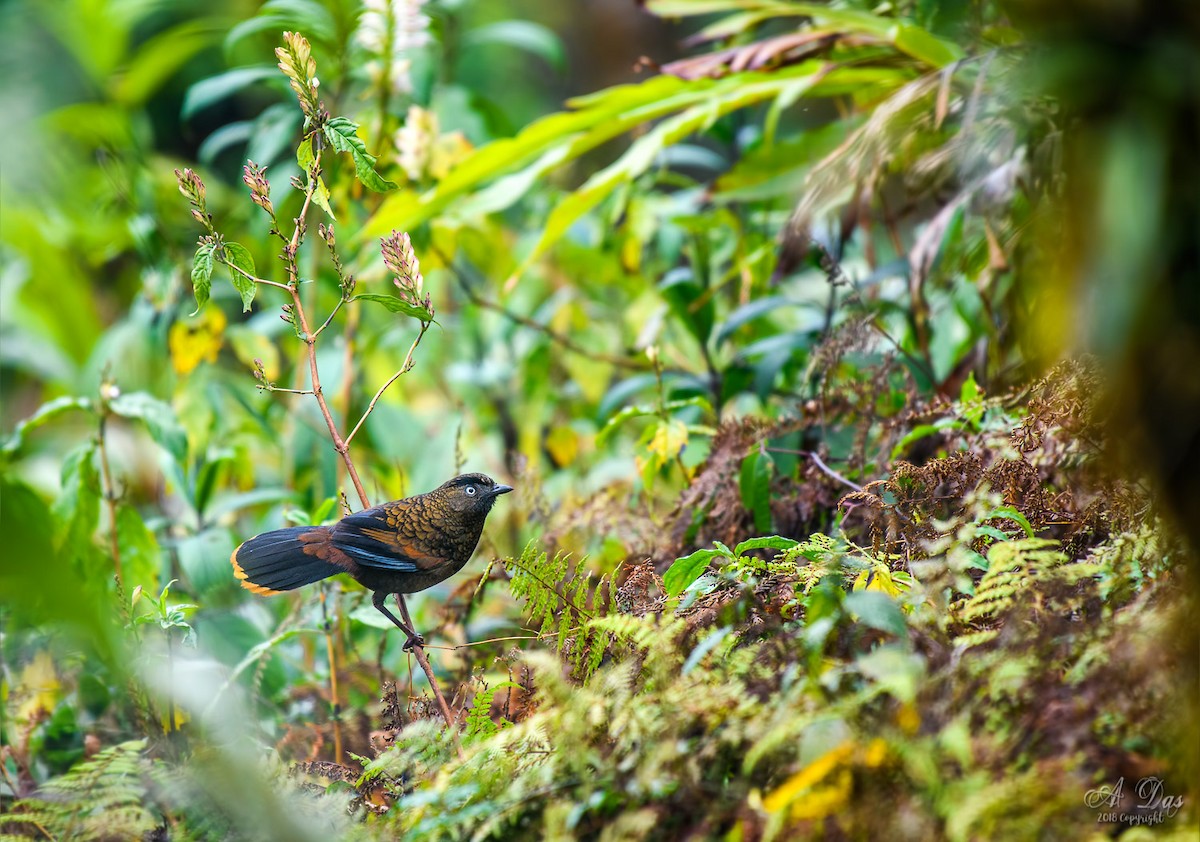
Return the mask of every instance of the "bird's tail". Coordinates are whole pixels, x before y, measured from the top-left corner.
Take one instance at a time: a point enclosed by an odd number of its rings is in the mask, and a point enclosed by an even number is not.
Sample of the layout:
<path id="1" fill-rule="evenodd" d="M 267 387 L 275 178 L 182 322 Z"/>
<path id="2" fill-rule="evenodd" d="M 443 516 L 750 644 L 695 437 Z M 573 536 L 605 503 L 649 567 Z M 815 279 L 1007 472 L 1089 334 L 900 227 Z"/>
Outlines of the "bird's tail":
<path id="1" fill-rule="evenodd" d="M 230 557 L 235 575 L 245 588 L 259 594 L 269 595 L 296 588 L 326 578 L 345 569 L 321 558 L 328 550 L 329 527 L 298 526 L 273 531 L 251 538 L 239 546 Z"/>

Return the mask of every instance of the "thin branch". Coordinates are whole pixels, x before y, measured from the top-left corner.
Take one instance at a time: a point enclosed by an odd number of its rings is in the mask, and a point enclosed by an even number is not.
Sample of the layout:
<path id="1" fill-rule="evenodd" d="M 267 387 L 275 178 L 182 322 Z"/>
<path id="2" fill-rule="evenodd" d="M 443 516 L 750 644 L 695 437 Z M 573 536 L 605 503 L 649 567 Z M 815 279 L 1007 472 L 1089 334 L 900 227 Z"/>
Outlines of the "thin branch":
<path id="1" fill-rule="evenodd" d="M 491 644 L 500 642 L 509 641 L 539 640 L 543 639 L 543 635 L 534 635 L 530 636 L 510 636 L 494 638 L 478 641 L 464 643 L 452 646 L 428 646 L 425 648 L 437 649 L 447 651 L 455 651 L 460 649 Z"/>
<path id="2" fill-rule="evenodd" d="M 347 299 L 344 294 L 338 301 L 324 322 L 316 331 L 313 336 L 314 340 L 328 327 Z"/>
<path id="3" fill-rule="evenodd" d="M 227 261 L 223 261 L 228 268 L 239 273 L 244 277 L 256 284 L 261 284 L 278 288 L 286 291 L 290 291 L 290 287 L 286 284 L 258 277 L 247 272 L 240 267 Z"/>
<path id="4" fill-rule="evenodd" d="M 423 322 L 420 332 L 412 344 L 401 367 L 380 388 L 373 397 L 364 413 L 345 440 L 345 445 L 348 446 L 373 410 L 383 393 L 401 376 L 410 370 L 413 365 L 413 354 L 432 322 Z"/>
<path id="5" fill-rule="evenodd" d="M 798 455 L 807 457 L 824 473 L 839 482 L 856 491 L 863 491 L 863 486 L 853 482 L 831 468 L 814 451 L 808 451 L 774 447 L 768 447 L 764 449 L 769 452 L 781 453 Z"/>
<path id="6" fill-rule="evenodd" d="M 429 679 L 431 689 L 439 706 L 454 740 L 460 759 L 466 758 L 460 743 L 457 730 L 454 726 L 455 718 L 441 691 L 439 686 L 434 678 L 434 674 L 422 644 L 416 644 L 410 650 Z M 397 593 L 394 597 L 404 621 L 410 630 L 415 628 L 411 619 L 406 603 L 401 594 Z"/>
<path id="7" fill-rule="evenodd" d="M 639 358 L 630 358 L 602 353 L 583 347 L 570 338 L 535 320 L 511 311 L 499 304 L 483 297 L 477 293 L 463 271 L 440 250 L 435 244 L 432 249 L 455 276 L 467 297 L 475 305 L 498 313 L 513 322 L 542 333 L 568 351 L 595 360 L 631 370 L 644 371 L 650 366 Z"/>
<path id="8" fill-rule="evenodd" d="M 272 386 L 271 384 L 259 387 L 264 391 L 303 395 L 315 395 L 315 391 L 310 389 L 295 389 Z"/>

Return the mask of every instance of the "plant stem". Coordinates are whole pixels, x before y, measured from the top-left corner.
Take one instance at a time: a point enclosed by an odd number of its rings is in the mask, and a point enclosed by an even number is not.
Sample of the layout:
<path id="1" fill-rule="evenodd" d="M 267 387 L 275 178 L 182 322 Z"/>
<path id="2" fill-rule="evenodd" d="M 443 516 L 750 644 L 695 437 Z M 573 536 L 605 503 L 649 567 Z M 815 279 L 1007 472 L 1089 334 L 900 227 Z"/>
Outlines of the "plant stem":
<path id="1" fill-rule="evenodd" d="M 400 369 L 379 389 L 370 402 L 363 415 L 345 440 L 345 444 L 348 446 L 362 425 L 373 410 L 380 397 L 399 377 L 411 369 L 413 365 L 413 354 L 432 322 L 423 322 L 420 332 L 412 344 Z"/>
<path id="2" fill-rule="evenodd" d="M 102 398 L 98 431 L 98 447 L 100 458 L 103 486 L 103 496 L 106 502 L 110 522 L 109 537 L 115 577 L 119 591 L 123 593 L 122 571 L 117 526 L 117 512 L 116 495 L 106 448 L 106 427 L 108 415 L 107 402 Z"/>
<path id="3" fill-rule="evenodd" d="M 323 629 L 327 651 L 327 656 L 330 667 L 330 700 L 333 717 L 334 741 L 335 762 L 341 764 L 343 755 L 341 724 L 341 711 L 338 694 L 338 684 L 335 653 L 332 637 L 330 631 L 330 621 L 327 606 L 327 593 L 322 585 L 320 596 L 323 618 Z"/>
<path id="4" fill-rule="evenodd" d="M 460 758 L 464 757 L 462 749 L 458 742 L 458 731 L 453 727 L 454 717 L 434 677 L 432 668 L 422 645 L 418 644 L 413 646 L 411 650 L 430 682 L 431 689 L 454 738 Z M 401 594 L 395 594 L 395 600 L 400 611 L 403 619 L 410 629 L 414 628 L 406 603 Z"/>

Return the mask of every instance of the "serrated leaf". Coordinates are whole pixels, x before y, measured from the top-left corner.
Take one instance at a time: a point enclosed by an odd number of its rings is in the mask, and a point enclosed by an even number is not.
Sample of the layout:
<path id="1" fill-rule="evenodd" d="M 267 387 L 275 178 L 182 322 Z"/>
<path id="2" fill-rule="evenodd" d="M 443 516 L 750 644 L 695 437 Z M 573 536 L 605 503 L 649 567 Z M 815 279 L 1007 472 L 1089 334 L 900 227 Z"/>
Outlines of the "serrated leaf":
<path id="1" fill-rule="evenodd" d="M 243 312 L 248 312 L 255 296 L 257 285 L 253 279 L 256 275 L 254 262 L 251 254 L 245 247 L 237 243 L 224 243 L 223 252 L 223 258 L 229 269 L 229 273 L 234 287 L 240 294 L 243 306 Z"/>
<path id="2" fill-rule="evenodd" d="M 423 306 L 414 305 L 391 295 L 385 294 L 365 293 L 353 296 L 352 300 L 363 300 L 381 304 L 391 312 L 405 314 L 426 323 L 432 321 L 432 314 Z"/>
<path id="3" fill-rule="evenodd" d="M 194 257 L 191 277 L 195 299 L 197 303 L 196 309 L 191 315 L 196 315 L 204 306 L 210 296 L 211 282 L 214 266 L 214 245 L 210 243 L 203 243 L 198 248 Z"/>
<path id="4" fill-rule="evenodd" d="M 151 437 L 180 463 L 184 461 L 187 449 L 186 433 L 179 421 L 173 408 L 168 404 L 144 392 L 133 392 L 119 395 L 109 403 L 109 408 L 114 414 L 124 418 L 140 420 L 146 427 Z"/>
<path id="5" fill-rule="evenodd" d="M 358 125 L 344 117 L 335 117 L 328 121 L 323 128 L 324 135 L 336 151 L 350 152 L 354 160 L 358 178 L 367 187 L 376 192 L 384 192 L 396 188 L 396 184 L 381 177 L 375 169 L 376 158 L 368 153 L 363 142 L 357 135 Z"/>

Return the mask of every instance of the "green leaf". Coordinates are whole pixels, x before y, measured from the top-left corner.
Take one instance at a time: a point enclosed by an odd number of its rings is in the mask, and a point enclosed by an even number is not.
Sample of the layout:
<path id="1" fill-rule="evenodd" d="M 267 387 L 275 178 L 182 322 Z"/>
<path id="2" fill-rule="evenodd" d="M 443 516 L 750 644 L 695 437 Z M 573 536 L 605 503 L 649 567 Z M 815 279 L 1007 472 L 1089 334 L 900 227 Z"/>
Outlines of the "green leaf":
<path id="1" fill-rule="evenodd" d="M 762 549 L 786 550 L 799 545 L 799 541 L 780 536 L 765 536 L 747 540 L 740 543 L 734 548 L 734 552 L 738 557 L 751 550 Z"/>
<path id="2" fill-rule="evenodd" d="M 96 445 L 91 440 L 70 452 L 64 460 L 61 473 L 61 492 L 53 504 L 52 511 L 59 525 L 57 546 L 66 556 L 87 557 L 92 547 L 92 536 L 98 525 L 101 491 L 99 475 L 96 465 Z"/>
<path id="3" fill-rule="evenodd" d="M 891 39 L 897 48 L 907 54 L 936 68 L 940 68 L 964 58 L 963 50 L 954 43 L 939 38 L 921 28 L 911 24 L 900 24 L 891 32 Z"/>
<path id="4" fill-rule="evenodd" d="M 740 475 L 740 489 L 742 502 L 746 509 L 752 513 L 754 517 L 756 531 L 765 532 L 770 530 L 772 517 L 770 507 L 770 481 L 774 466 L 773 462 L 769 456 L 755 450 L 742 460 Z"/>
<path id="5" fill-rule="evenodd" d="M 668 596 L 674 597 L 681 593 L 698 579 L 707 568 L 712 559 L 719 556 L 732 557 L 727 551 L 723 553 L 717 549 L 700 549 L 687 556 L 676 559 L 663 576 L 664 589 Z"/>
<path id="6" fill-rule="evenodd" d="M 974 373 L 972 371 L 964 382 L 960 391 L 959 404 L 960 415 L 968 421 L 974 429 L 979 430 L 986 407 L 982 396 L 982 392 L 975 381 Z"/>
<path id="7" fill-rule="evenodd" d="M 492 44 L 516 48 L 540 57 L 560 72 L 566 69 L 565 52 L 562 42 L 554 32 L 546 27 L 529 21 L 519 20 L 506 20 L 483 26 L 468 33 L 464 39 L 465 44 L 468 48 Z"/>
<path id="8" fill-rule="evenodd" d="M 126 588 L 133 584 L 151 588 L 157 587 L 161 563 L 161 551 L 154 533 L 147 527 L 138 511 L 133 506 L 121 505 L 117 512 L 117 528 L 118 546 L 120 550 L 122 571 Z"/>
<path id="9" fill-rule="evenodd" d="M 984 520 L 995 518 L 1006 518 L 1017 522 L 1025 532 L 1028 538 L 1034 538 L 1035 531 L 1027 518 L 1018 510 L 1010 506 L 1002 506 L 990 512 Z"/>
<path id="10" fill-rule="evenodd" d="M 859 590 L 847 594 L 844 604 L 847 611 L 854 615 L 856 620 L 870 627 L 902 637 L 907 634 L 907 624 L 899 605 L 889 595 L 877 590 Z"/>
<path id="11" fill-rule="evenodd" d="M 681 674 L 686 675 L 690 672 L 714 649 L 728 638 L 733 629 L 733 626 L 726 625 L 711 632 L 690 653 L 681 670 Z"/>
<path id="12" fill-rule="evenodd" d="M 706 345 L 713 329 L 715 317 L 714 297 L 695 281 L 690 269 L 684 267 L 668 273 L 659 285 L 660 294 L 674 313 L 700 345 Z"/>
<path id="13" fill-rule="evenodd" d="M 235 68 L 211 77 L 203 79 L 190 86 L 184 96 L 180 117 L 186 120 L 199 111 L 254 83 L 268 79 L 275 79 L 279 77 L 279 69 L 273 65 L 260 65 Z"/>
<path id="14" fill-rule="evenodd" d="M 315 162 L 315 156 L 313 150 L 313 134 L 309 133 L 302 140 L 297 149 L 296 156 L 298 165 L 306 175 Z"/>
<path id="15" fill-rule="evenodd" d="M 257 285 L 253 279 L 256 275 L 254 262 L 251 254 L 245 247 L 237 243 L 231 242 L 223 244 L 224 262 L 228 265 L 231 279 L 234 286 L 240 294 L 243 306 L 243 312 L 248 312 L 255 296 Z"/>
<path id="16" fill-rule="evenodd" d="M 433 320 L 432 315 L 425 307 L 411 304 L 389 294 L 364 293 L 353 296 L 352 300 L 363 300 L 381 304 L 392 313 L 401 313 L 412 317 L 424 322 L 429 322 Z"/>
<path id="17" fill-rule="evenodd" d="M 962 430 L 965 426 L 962 422 L 952 418 L 943 418 L 932 424 L 922 424 L 915 427 L 908 433 L 894 446 L 890 457 L 893 461 L 901 457 L 908 447 L 915 442 L 926 437 L 940 433 L 946 430 Z"/>
<path id="18" fill-rule="evenodd" d="M 367 603 L 361 605 L 349 614 L 349 618 L 356 621 L 373 628 L 387 630 L 391 630 L 396 628 L 394 624 L 389 620 L 371 604 Z"/>
<path id="19" fill-rule="evenodd" d="M 88 398 L 64 396 L 47 402 L 37 409 L 32 415 L 18 423 L 11 434 L 0 446 L 0 453 L 12 454 L 18 451 L 23 444 L 25 433 L 42 426 L 57 417 L 71 410 L 93 411 L 94 407 L 93 402 Z"/>
<path id="20" fill-rule="evenodd" d="M 211 279 L 214 268 L 214 245 L 210 243 L 202 243 L 196 251 L 191 272 L 191 277 L 195 299 L 197 303 L 196 309 L 191 315 L 196 315 L 203 307 L 210 297 Z"/>
<path id="21" fill-rule="evenodd" d="M 312 195 L 314 203 L 323 210 L 324 210 L 329 217 L 336 220 L 329 201 L 330 196 L 329 191 L 322 178 L 318 176 L 314 188 Z"/>
<path id="22" fill-rule="evenodd" d="M 879 647 L 861 656 L 855 661 L 855 665 L 861 673 L 898 700 L 910 704 L 916 700 L 918 689 L 925 672 L 925 662 L 920 656 L 909 651 L 901 645 L 892 644 Z"/>
<path id="23" fill-rule="evenodd" d="M 334 117 L 323 126 L 324 135 L 335 150 L 342 152 L 350 152 L 355 161 L 356 173 L 360 181 L 367 187 L 376 192 L 384 192 L 396 188 L 397 184 L 383 178 L 375 171 L 376 158 L 368 153 L 363 142 L 357 135 L 358 125 L 344 117 Z"/>
<path id="24" fill-rule="evenodd" d="M 124 418 L 139 420 L 144 423 L 151 437 L 180 464 L 185 460 L 187 448 L 187 436 L 174 410 L 170 405 L 144 392 L 132 392 L 119 395 L 109 403 L 109 407 L 114 414 Z"/>
<path id="25" fill-rule="evenodd" d="M 123 62 L 122 72 L 114 76 L 110 83 L 110 95 L 131 112 L 146 102 L 169 82 L 194 55 L 215 44 L 224 23 L 215 18 L 201 18 L 180 23 L 142 41 L 133 55 Z"/>

